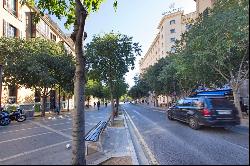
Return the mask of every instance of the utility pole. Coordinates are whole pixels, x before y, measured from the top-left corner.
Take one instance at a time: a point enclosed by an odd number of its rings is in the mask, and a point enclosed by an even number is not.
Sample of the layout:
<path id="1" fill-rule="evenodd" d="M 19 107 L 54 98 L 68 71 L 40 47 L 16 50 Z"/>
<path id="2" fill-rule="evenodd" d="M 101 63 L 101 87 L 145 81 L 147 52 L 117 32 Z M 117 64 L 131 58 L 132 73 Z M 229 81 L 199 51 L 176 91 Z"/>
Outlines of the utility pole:
<path id="1" fill-rule="evenodd" d="M 2 65 L 0 63 L 0 108 L 1 110 L 1 105 L 2 91 Z"/>

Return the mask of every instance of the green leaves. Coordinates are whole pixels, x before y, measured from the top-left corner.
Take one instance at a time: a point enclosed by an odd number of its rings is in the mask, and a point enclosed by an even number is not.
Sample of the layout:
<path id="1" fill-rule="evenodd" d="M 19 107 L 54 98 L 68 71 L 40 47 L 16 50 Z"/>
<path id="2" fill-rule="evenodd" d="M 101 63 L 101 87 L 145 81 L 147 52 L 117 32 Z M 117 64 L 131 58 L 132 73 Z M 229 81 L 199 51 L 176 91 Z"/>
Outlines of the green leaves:
<path id="1" fill-rule="evenodd" d="M 125 35 L 118 34 L 112 33 L 107 34 L 94 36 L 92 41 L 86 45 L 86 51 L 87 65 L 89 69 L 90 76 L 93 80 L 98 78 L 103 81 L 107 82 L 119 79 L 121 79 L 129 69 L 129 67 L 134 67 L 135 57 L 139 55 L 141 51 L 140 46 L 136 43 L 132 43 L 132 38 Z"/>
<path id="2" fill-rule="evenodd" d="M 249 23 L 249 15 L 247 11 L 249 7 L 249 2 L 246 0 L 236 1 L 238 0 L 230 0 L 226 1 L 222 0 L 218 0 L 214 7 L 209 15 L 204 17 L 194 24 L 191 30 L 182 38 L 183 42 L 182 46 L 175 46 L 178 48 L 182 48 L 175 54 L 177 65 L 177 71 L 181 77 L 188 77 L 192 79 L 191 83 L 195 85 L 195 82 L 205 84 L 207 85 L 228 83 L 232 76 L 230 72 L 236 77 L 239 76 L 241 64 L 248 65 L 248 60 L 245 56 L 245 52 L 248 48 L 249 38 L 249 29 L 248 31 Z"/>
<path id="3" fill-rule="evenodd" d="M 66 18 L 66 22 L 64 24 L 66 28 L 68 28 L 74 23 L 76 19 L 75 11 L 76 3 L 75 5 L 75 0 L 21 0 L 21 3 L 24 4 L 26 3 L 30 5 L 31 6 L 36 7 L 42 12 L 39 14 L 50 14 L 54 15 L 59 19 L 63 18 L 62 17 Z M 88 12 L 89 13 L 97 11 L 102 3 L 105 1 L 103 0 L 79 0 L 83 5 L 83 6 Z M 113 6 L 116 11 L 117 8 L 117 4 L 118 6 L 117 0 L 114 0 Z"/>
<path id="4" fill-rule="evenodd" d="M 37 38 L 28 40 L 24 40 L 15 38 L 0 38 L 0 45 L 1 59 L 4 66 L 4 79 L 5 83 L 12 85 L 17 84 L 25 86 L 29 88 L 38 88 L 51 87 L 57 84 L 64 88 L 69 84 L 73 84 L 72 80 L 74 75 L 74 64 L 72 55 L 67 55 L 63 47 L 60 45 L 48 40 Z"/>

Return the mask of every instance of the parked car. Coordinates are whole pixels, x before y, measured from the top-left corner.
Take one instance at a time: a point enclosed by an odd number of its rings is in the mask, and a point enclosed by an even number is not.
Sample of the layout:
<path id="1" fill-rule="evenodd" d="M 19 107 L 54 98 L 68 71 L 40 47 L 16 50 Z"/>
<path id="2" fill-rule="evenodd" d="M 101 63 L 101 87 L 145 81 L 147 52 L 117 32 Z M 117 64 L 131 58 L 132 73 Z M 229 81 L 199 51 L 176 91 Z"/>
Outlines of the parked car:
<path id="1" fill-rule="evenodd" d="M 198 129 L 202 126 L 221 127 L 227 127 L 231 126 L 238 125 L 240 124 L 240 120 L 238 111 L 232 102 L 223 97 L 203 96 L 199 97 L 184 98 L 179 100 L 171 107 L 167 110 L 167 113 L 168 119 L 172 120 L 174 119 L 188 123 L 191 128 L 194 129 Z"/>

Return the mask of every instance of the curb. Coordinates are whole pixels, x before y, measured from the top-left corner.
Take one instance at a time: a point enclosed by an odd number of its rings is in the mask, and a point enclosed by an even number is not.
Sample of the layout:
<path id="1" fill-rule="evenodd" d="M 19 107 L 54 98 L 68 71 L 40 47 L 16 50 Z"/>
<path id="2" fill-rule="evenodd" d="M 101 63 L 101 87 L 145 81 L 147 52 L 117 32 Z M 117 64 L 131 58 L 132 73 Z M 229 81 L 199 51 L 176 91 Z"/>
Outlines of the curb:
<path id="1" fill-rule="evenodd" d="M 129 148 L 132 156 L 130 157 L 132 157 L 132 161 L 133 165 L 139 165 L 138 157 L 137 157 L 134 146 L 132 142 L 132 139 L 130 133 L 128 129 L 127 120 L 124 113 L 126 112 L 123 110 L 123 116 L 122 114 L 124 121 L 124 123 L 128 139 L 129 144 Z"/>
<path id="2" fill-rule="evenodd" d="M 140 143 L 140 145 L 144 148 L 142 148 L 145 154 L 148 158 L 148 163 L 149 161 L 150 165 L 160 165 L 153 154 L 149 148 L 141 135 L 135 125 L 130 117 L 126 111 L 123 112 L 126 114 L 126 115 L 131 124 L 134 131 L 138 140 Z"/>

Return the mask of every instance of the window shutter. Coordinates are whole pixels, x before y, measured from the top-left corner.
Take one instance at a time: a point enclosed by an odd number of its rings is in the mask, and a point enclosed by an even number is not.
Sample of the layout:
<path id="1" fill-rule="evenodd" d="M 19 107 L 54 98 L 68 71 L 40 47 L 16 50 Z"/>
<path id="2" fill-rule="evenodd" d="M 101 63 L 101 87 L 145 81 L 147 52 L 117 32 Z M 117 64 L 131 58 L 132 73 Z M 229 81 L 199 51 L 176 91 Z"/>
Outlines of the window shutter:
<path id="1" fill-rule="evenodd" d="M 8 24 L 4 19 L 3 22 L 3 36 L 8 37 Z"/>
<path id="2" fill-rule="evenodd" d="M 16 30 L 15 34 L 16 32 L 15 37 L 21 38 L 20 37 L 20 33 L 19 29 L 16 28 L 15 32 Z"/>
<path id="3" fill-rule="evenodd" d="M 3 8 L 7 9 L 7 0 L 3 0 Z"/>

